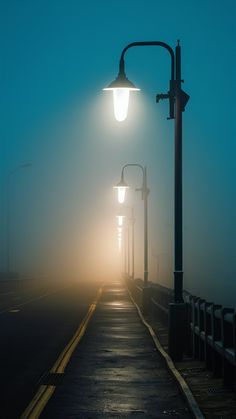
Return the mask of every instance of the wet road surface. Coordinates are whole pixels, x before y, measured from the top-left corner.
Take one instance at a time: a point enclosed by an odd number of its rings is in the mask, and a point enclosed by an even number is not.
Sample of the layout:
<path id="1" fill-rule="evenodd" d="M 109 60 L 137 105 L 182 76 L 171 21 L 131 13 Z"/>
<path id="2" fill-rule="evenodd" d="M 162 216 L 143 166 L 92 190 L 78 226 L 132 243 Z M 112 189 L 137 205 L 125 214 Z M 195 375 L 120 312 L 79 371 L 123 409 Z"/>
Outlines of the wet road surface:
<path id="1" fill-rule="evenodd" d="M 19 417 L 36 392 L 41 379 L 50 369 L 59 355 L 75 332 L 93 300 L 99 286 L 97 282 L 88 284 L 82 282 L 74 283 L 54 283 L 47 286 L 45 281 L 44 286 L 30 287 L 0 287 L 0 373 L 1 377 L 0 384 L 0 419 L 14 419 Z"/>
<path id="2" fill-rule="evenodd" d="M 100 300 L 87 328 L 85 335 L 75 350 L 64 374 L 55 386 L 55 390 L 41 416 L 42 419 L 88 418 L 110 418 L 158 418 L 177 417 L 183 419 L 192 417 L 185 401 L 176 383 L 171 375 L 157 350 L 149 333 L 141 321 L 134 306 L 129 298 L 127 291 L 119 281 L 105 286 Z"/>

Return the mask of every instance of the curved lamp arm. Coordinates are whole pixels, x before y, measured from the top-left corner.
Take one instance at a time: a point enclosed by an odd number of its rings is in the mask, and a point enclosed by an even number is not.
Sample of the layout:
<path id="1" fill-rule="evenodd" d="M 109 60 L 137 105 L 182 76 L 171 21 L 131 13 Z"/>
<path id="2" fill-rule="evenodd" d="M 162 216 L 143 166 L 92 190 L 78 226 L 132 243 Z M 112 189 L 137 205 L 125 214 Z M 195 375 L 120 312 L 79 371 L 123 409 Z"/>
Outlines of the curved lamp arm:
<path id="1" fill-rule="evenodd" d="M 142 171 L 144 177 L 144 167 L 141 165 L 137 163 L 129 164 L 129 163 L 125 165 L 122 167 L 121 178 L 123 182 L 124 180 L 124 172 L 125 168 L 132 166 L 134 166 L 135 168 L 135 166 L 140 168 Z"/>
<path id="2" fill-rule="evenodd" d="M 124 172 L 127 167 L 139 167 L 142 171 L 143 179 L 143 183 L 141 188 L 136 189 L 136 191 L 141 191 L 142 193 L 142 198 L 144 201 L 146 196 L 147 197 L 149 193 L 149 190 L 147 186 L 147 182 L 146 167 L 144 167 L 141 165 L 137 163 L 132 163 L 134 164 L 128 163 L 122 167 L 121 178 L 121 183 L 125 184 L 124 177 Z"/>
<path id="3" fill-rule="evenodd" d="M 125 64 L 124 57 L 127 50 L 133 47 L 152 46 L 156 46 L 161 47 L 167 50 L 170 55 L 171 61 L 171 73 L 169 85 L 169 91 L 166 93 L 156 94 L 156 102 L 158 102 L 162 99 L 169 99 L 169 119 L 175 118 L 174 105 L 175 107 L 175 99 L 177 92 L 177 87 L 175 77 L 177 80 L 177 68 L 176 63 L 177 59 L 173 50 L 169 45 L 161 41 L 143 41 L 141 42 L 134 42 L 127 45 L 123 50 L 120 57 L 119 68 L 119 72 L 117 78 L 108 85 L 104 90 L 109 90 L 113 91 L 114 110 L 115 118 L 119 121 L 123 121 L 127 118 L 129 99 L 129 95 L 130 91 L 140 90 L 126 77 L 125 70 Z M 178 48 L 180 48 L 178 40 Z"/>
<path id="4" fill-rule="evenodd" d="M 130 44 L 127 45 L 123 50 L 121 54 L 119 66 L 119 72 L 121 73 L 125 73 L 124 64 L 125 66 L 124 60 L 124 56 L 127 50 L 131 48 L 131 47 L 142 46 L 159 46 L 164 48 L 170 53 L 171 59 L 171 80 L 174 81 L 175 75 L 175 55 L 173 49 L 167 44 L 163 42 L 159 41 L 146 41 L 142 42 L 134 42 Z"/>

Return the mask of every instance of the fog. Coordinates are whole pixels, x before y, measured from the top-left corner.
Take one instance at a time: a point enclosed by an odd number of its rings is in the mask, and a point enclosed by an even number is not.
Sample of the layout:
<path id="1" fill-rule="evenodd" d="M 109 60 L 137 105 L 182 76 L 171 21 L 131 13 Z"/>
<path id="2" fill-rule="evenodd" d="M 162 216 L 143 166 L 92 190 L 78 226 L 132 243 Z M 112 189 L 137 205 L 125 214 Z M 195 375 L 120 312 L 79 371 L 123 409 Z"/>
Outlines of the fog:
<path id="1" fill-rule="evenodd" d="M 236 306 L 235 214 L 236 210 L 234 95 L 235 83 L 233 50 L 235 5 L 230 0 L 227 8 L 219 2 L 207 1 L 194 5 L 182 0 L 178 6 L 174 2 L 150 1 L 148 10 L 138 4 L 133 17 L 133 1 L 123 2 L 110 10 L 107 1 L 82 5 L 76 2 L 62 0 L 49 5 L 45 2 L 38 6 L 24 0 L 21 5 L 13 1 L 3 3 L 1 35 L 4 40 L 2 47 L 1 107 L 3 120 L 1 142 L 1 272 L 6 270 L 6 246 L 7 190 L 10 195 L 10 270 L 28 277 L 51 277 L 106 281 L 120 276 L 122 268 L 122 253 L 118 249 L 116 216 L 119 210 L 113 186 L 120 180 L 122 166 L 128 163 L 137 163 L 147 167 L 147 179 L 150 190 L 149 203 L 149 280 L 173 288 L 174 138 L 174 122 L 167 120 L 169 106 L 165 101 L 155 105 L 155 94 L 168 90 L 169 74 L 169 62 L 165 52 L 151 49 L 132 51 L 127 56 L 127 76 L 141 88 L 141 92 L 134 92 L 130 100 L 129 114 L 126 121 L 118 122 L 114 119 L 111 94 L 101 90 L 117 76 L 119 55 L 123 47 L 130 42 L 140 40 L 162 40 L 174 47 L 179 37 L 183 48 L 182 69 L 185 82 L 183 88 L 191 97 L 183 117 L 184 288 L 195 295 L 226 305 Z M 128 168 L 125 177 L 130 186 L 126 205 L 135 207 L 135 277 L 143 279 L 143 203 L 140 192 L 134 190 L 142 185 L 142 177 L 138 168 Z M 31 162 L 33 167 L 20 170 L 12 176 L 9 192 L 7 182 L 8 173 L 26 162 Z M 122 12 L 122 4 L 128 13 L 125 17 Z"/>

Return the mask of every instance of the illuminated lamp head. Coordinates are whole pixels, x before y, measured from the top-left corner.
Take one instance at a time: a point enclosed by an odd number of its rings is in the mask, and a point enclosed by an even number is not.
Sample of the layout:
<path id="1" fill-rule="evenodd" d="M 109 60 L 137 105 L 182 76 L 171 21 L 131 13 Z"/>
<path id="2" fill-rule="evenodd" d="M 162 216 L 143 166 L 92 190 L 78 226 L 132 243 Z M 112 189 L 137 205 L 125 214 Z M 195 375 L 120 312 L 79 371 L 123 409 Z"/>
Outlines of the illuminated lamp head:
<path id="1" fill-rule="evenodd" d="M 125 74 L 124 71 L 120 71 L 116 79 L 112 82 L 111 81 L 110 85 L 102 90 L 113 91 L 113 97 L 114 113 L 116 120 L 120 122 L 125 120 L 127 116 L 128 111 L 129 99 L 129 95 L 130 91 L 137 91 L 141 90 L 137 88 L 136 87 L 130 80 L 129 81 Z"/>
<path id="2" fill-rule="evenodd" d="M 117 189 L 118 195 L 118 202 L 122 204 L 125 200 L 125 197 L 126 191 L 129 187 L 124 180 L 122 175 L 122 177 L 120 181 L 117 185 L 112 188 Z"/>

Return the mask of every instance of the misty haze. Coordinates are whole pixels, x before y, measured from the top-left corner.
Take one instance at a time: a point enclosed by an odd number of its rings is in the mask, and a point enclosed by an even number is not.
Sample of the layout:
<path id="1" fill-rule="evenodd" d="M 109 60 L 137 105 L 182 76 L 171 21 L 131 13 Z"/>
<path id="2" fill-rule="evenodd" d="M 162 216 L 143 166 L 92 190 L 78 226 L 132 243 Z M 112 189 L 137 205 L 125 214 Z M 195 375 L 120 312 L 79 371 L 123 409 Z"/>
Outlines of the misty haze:
<path id="1" fill-rule="evenodd" d="M 65 374 L 67 362 L 74 372 L 73 350 L 85 369 L 84 354 L 90 347 L 82 337 L 86 328 L 97 343 L 100 318 L 107 320 L 101 332 L 108 330 L 112 337 L 119 320 L 118 311 L 125 307 L 127 317 L 123 324 L 129 324 L 132 309 L 126 297 L 130 294 L 145 316 L 153 298 L 160 306 L 164 300 L 166 305 L 163 311 L 169 335 L 168 352 L 173 359 L 180 360 L 186 347 L 176 354 L 173 342 L 183 338 L 175 330 L 181 322 L 181 315 L 176 314 L 176 325 L 172 326 L 172 315 L 167 304 L 186 304 L 190 318 L 189 329 L 192 340 L 187 352 L 203 361 L 208 349 L 199 329 L 194 336 L 197 316 L 206 325 L 215 319 L 206 316 L 218 308 L 213 303 L 227 309 L 217 317 L 222 331 L 224 321 L 235 327 L 236 292 L 235 221 L 236 207 L 235 136 L 235 58 L 233 54 L 235 35 L 235 3 L 229 0 L 224 5 L 218 1 L 208 0 L 197 4 L 183 0 L 178 2 L 149 0 L 146 5 L 131 0 L 116 2 L 106 0 L 85 2 L 69 0 L 32 2 L 28 1 L 3 0 L 1 10 L 1 90 L 0 191 L 0 318 L 3 335 L 1 368 L 7 384 L 3 390 L 1 418 L 27 418 L 39 417 L 25 410 L 41 386 L 56 386 L 44 378 L 49 373 L 57 374 L 63 352 L 78 329 L 74 342 L 84 344 L 86 349 L 73 349 L 58 373 Z M 163 41 L 173 49 L 174 77 L 171 84 L 171 56 L 164 46 L 130 47 L 126 50 L 124 63 L 119 62 L 122 50 L 133 41 Z M 182 158 L 182 182 L 175 196 L 176 169 Z M 183 417 L 190 417 L 189 408 L 180 404 L 173 407 Z M 178 88 L 178 53 L 181 47 L 181 100 Z M 123 328 L 119 336 L 115 364 L 123 349 Z M 58 417 L 49 403 L 42 417 Z M 181 103 L 182 133 L 178 133 L 178 99 Z M 119 181 L 123 185 L 124 204 L 117 201 Z M 113 417 L 101 415 L 106 411 L 96 407 L 90 417 Z M 235 374 L 235 346 L 232 359 L 226 357 Z M 228 371 L 224 360 L 220 360 L 220 372 Z M 11 406 L 13 393 L 18 394 L 15 407 Z M 101 345 L 109 347 L 109 343 L 101 336 Z M 226 350 L 214 349 L 221 358 Z M 177 141 L 182 141 L 182 149 L 177 150 Z M 229 341 L 231 345 L 236 335 L 230 334 Z M 173 393 L 178 400 L 178 390 L 172 388 Z M 91 373 L 83 370 L 81 374 L 87 377 Z M 153 407 L 142 417 L 149 417 Z M 111 326 L 108 318 L 115 320 Z"/>

